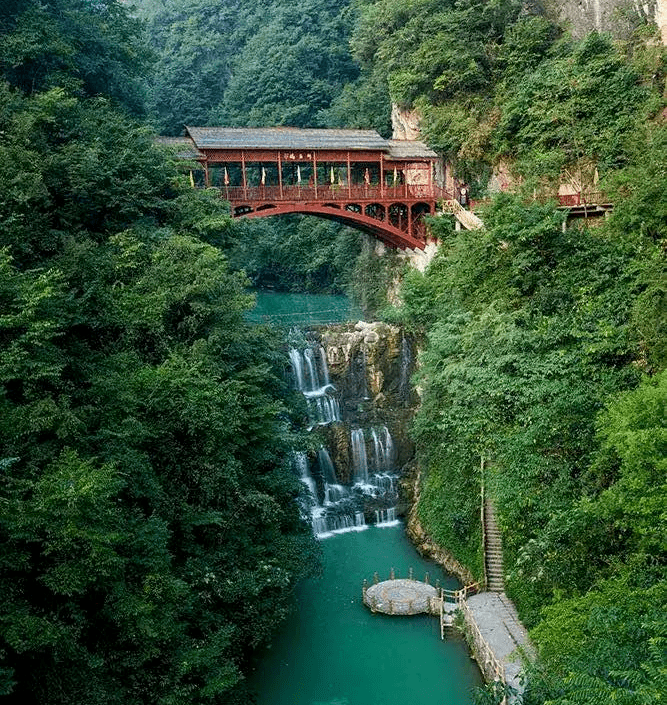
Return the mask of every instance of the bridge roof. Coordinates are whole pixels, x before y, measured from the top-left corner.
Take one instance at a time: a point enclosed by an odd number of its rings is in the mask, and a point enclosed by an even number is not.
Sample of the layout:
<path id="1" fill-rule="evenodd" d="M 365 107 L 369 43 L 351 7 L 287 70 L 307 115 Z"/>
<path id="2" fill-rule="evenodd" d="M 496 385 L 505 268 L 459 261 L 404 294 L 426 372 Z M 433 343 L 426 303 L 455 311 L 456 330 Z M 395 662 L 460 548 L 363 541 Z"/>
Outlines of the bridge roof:
<path id="1" fill-rule="evenodd" d="M 429 158 L 430 159 L 438 157 L 437 153 L 421 142 L 412 140 L 386 140 L 386 148 L 390 158 L 398 160 L 405 160 Z"/>
<path id="2" fill-rule="evenodd" d="M 173 148 L 175 151 L 177 156 L 184 159 L 197 159 L 203 156 L 202 153 L 198 151 L 192 139 L 188 137 L 174 137 L 160 136 L 155 139 L 156 143 Z"/>
<path id="3" fill-rule="evenodd" d="M 196 127 L 186 126 L 187 131 L 199 149 L 293 149 L 330 150 L 334 149 L 355 150 L 386 150 L 386 141 L 375 130 L 307 129 L 285 127 L 263 128 Z"/>
<path id="4" fill-rule="evenodd" d="M 287 127 L 257 128 L 202 127 L 186 126 L 186 131 L 197 149 L 240 150 L 268 150 L 381 151 L 393 159 L 436 158 L 437 154 L 420 142 L 411 141 L 385 140 L 374 130 L 332 129 L 308 129 Z"/>

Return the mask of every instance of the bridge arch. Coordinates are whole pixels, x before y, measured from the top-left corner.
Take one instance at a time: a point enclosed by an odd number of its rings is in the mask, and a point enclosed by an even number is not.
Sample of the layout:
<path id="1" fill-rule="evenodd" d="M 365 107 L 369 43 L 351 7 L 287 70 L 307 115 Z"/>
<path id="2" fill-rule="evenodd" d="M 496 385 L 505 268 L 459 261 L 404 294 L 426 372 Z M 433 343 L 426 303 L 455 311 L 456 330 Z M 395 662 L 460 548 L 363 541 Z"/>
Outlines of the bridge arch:
<path id="1" fill-rule="evenodd" d="M 250 218 L 266 217 L 287 214 L 299 214 L 316 216 L 335 221 L 359 229 L 372 235 L 391 248 L 408 249 L 425 249 L 425 226 L 423 222 L 413 224 L 412 232 L 399 228 L 386 220 L 382 220 L 366 215 L 360 205 L 355 203 L 347 204 L 343 209 L 337 205 L 309 203 L 290 203 L 288 204 L 276 204 L 269 207 L 252 209 L 248 206 L 242 207 L 242 213 L 238 207 L 234 209 L 235 215 Z M 408 208 L 404 206 L 407 213 Z"/>

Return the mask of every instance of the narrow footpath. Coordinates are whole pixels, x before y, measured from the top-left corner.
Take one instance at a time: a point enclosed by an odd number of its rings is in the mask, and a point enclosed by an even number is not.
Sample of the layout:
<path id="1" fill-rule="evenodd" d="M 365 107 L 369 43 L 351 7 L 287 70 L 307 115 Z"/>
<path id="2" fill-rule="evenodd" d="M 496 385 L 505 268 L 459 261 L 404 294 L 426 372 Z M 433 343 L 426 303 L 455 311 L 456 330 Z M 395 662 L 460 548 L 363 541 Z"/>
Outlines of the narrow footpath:
<path id="1" fill-rule="evenodd" d="M 504 592 L 503 558 L 501 536 L 492 502 L 486 497 L 483 508 L 483 528 L 486 578 L 487 591 L 469 596 L 461 606 L 477 659 L 487 681 L 494 680 L 501 673 L 507 685 L 519 694 L 523 691 L 521 676 L 524 661 L 533 659 L 534 651 L 525 628 L 521 623 L 514 606 Z"/>
<path id="2" fill-rule="evenodd" d="M 514 606 L 504 593 L 484 592 L 466 598 L 467 611 L 474 621 L 482 638 L 503 670 L 505 682 L 519 694 L 523 691 L 521 676 L 524 660 L 533 658 L 534 653 L 526 630 L 520 622 Z M 478 654 L 480 667 L 484 672 L 484 654 Z M 477 644 L 472 644 L 476 651 L 484 648 Z M 493 674 L 485 672 L 486 680 L 493 680 L 487 676 Z M 466 615 L 466 624 L 468 624 L 468 615 Z"/>

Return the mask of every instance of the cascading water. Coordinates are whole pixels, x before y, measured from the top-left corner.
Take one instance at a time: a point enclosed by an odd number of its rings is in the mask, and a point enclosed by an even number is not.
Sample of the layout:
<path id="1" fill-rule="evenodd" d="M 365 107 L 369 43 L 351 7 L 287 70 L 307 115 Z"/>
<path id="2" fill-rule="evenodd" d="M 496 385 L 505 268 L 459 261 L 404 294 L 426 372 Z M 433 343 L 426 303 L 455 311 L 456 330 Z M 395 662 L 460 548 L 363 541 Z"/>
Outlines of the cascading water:
<path id="1" fill-rule="evenodd" d="M 305 500 L 304 511 L 310 517 L 314 533 L 320 538 L 335 533 L 366 528 L 366 518 L 374 520 L 379 527 L 396 524 L 396 505 L 398 498 L 396 486 L 396 455 L 392 438 L 386 426 L 367 429 L 357 428 L 350 430 L 350 454 L 351 486 L 346 486 L 337 481 L 337 473 L 329 453 L 324 446 L 320 447 L 315 458 L 309 459 L 304 453 L 296 454 L 295 465 L 299 476 L 308 489 L 308 496 Z M 295 385 L 307 400 L 311 430 L 316 426 L 324 426 L 341 421 L 336 389 L 330 380 L 326 354 L 323 347 L 310 344 L 300 349 L 292 347 L 289 352 Z M 356 357 L 356 366 L 360 373 L 357 387 L 367 396 L 365 354 Z"/>
<path id="2" fill-rule="evenodd" d="M 328 452 L 326 448 L 321 447 L 318 452 L 318 463 L 323 476 L 324 488 L 324 506 L 330 506 L 339 502 L 349 496 L 349 490 L 342 485 L 336 482 L 335 468 Z"/>
<path id="3" fill-rule="evenodd" d="M 399 521 L 396 515 L 396 508 L 389 508 L 385 510 L 376 510 L 376 525 L 379 527 L 391 526 L 396 525 Z"/>
<path id="4" fill-rule="evenodd" d="M 369 473 L 369 465 L 367 453 L 365 433 L 363 429 L 352 429 L 351 434 L 351 445 L 352 453 L 354 490 L 361 493 L 367 499 L 366 504 L 372 504 L 377 526 L 393 524 L 397 521 L 396 516 L 396 504 L 398 497 L 396 488 L 395 457 L 394 445 L 387 427 L 371 428 L 371 436 L 373 444 L 373 453 L 371 466 L 373 471 Z"/>
<path id="5" fill-rule="evenodd" d="M 317 355 L 312 347 L 308 347 L 301 351 L 292 347 L 289 352 L 290 361 L 293 371 L 296 387 L 306 398 L 311 430 L 315 425 L 326 425 L 340 420 L 340 410 L 337 398 L 335 396 L 335 387 L 330 383 L 328 367 L 325 353 L 321 346 Z"/>
<path id="6" fill-rule="evenodd" d="M 352 458 L 353 478 L 354 484 L 368 484 L 368 469 L 367 456 L 365 444 L 364 433 L 362 429 L 353 429 L 351 432 L 351 446 Z"/>
<path id="7" fill-rule="evenodd" d="M 334 465 L 326 448 L 322 447 L 317 452 L 317 463 L 323 486 L 324 496 L 322 505 L 313 506 L 311 515 L 312 519 L 313 531 L 319 539 L 335 533 L 352 530 L 362 530 L 366 528 L 365 516 L 355 497 L 351 495 L 350 489 L 341 484 L 337 483 Z"/>

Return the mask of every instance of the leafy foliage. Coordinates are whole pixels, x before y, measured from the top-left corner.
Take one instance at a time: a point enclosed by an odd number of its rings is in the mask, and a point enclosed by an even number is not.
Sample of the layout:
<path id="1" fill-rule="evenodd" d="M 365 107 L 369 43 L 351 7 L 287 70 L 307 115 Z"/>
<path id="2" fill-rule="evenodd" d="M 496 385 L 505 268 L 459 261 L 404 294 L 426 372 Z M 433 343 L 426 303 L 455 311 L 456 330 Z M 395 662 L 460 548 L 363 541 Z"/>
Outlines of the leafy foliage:
<path id="1" fill-rule="evenodd" d="M 157 5 L 149 2 L 142 3 L 153 47 L 159 56 L 158 67 L 150 87 L 150 105 L 161 131 L 170 134 L 180 134 L 183 124 L 223 124 L 231 126 L 323 126 L 323 115 L 346 83 L 355 79 L 358 71 L 351 58 L 347 45 L 354 15 L 348 2 L 332 5 L 321 0 L 302 0 L 298 3 L 275 0 L 260 7 L 245 0 L 236 0 L 220 3 L 209 0 L 180 0 Z"/>
<path id="2" fill-rule="evenodd" d="M 356 93 L 359 105 L 365 104 L 368 86 L 387 84 L 391 100 L 400 105 L 418 108 L 423 117 L 422 132 L 431 145 L 441 151 L 475 192 L 484 192 L 493 168 L 500 162 L 511 167 L 516 177 L 541 186 L 558 183 L 568 169 L 577 174 L 583 161 L 605 173 L 628 162 L 626 140 L 664 105 L 665 51 L 657 48 L 649 32 L 636 17 L 630 35 L 621 43 L 597 32 L 575 42 L 540 8 L 507 0 L 500 2 L 451 2 L 379 0 L 364 5 L 352 39 L 353 52 L 363 72 L 344 102 L 349 105 Z"/>
<path id="3" fill-rule="evenodd" d="M 621 56 L 609 37 L 593 33 L 579 43 L 564 42 L 554 47 L 551 56 L 523 78 L 519 85 L 507 86 L 511 93 L 504 102 L 497 134 L 499 152 L 506 155 L 513 151 L 520 160 L 527 159 L 528 163 L 518 168 L 523 173 L 542 168 L 547 174 L 556 175 L 564 168 L 583 158 L 592 158 L 604 170 L 620 165 L 624 155 L 623 141 L 647 116 L 646 111 L 649 104 L 649 88 L 639 85 L 639 74 Z"/>
<path id="4" fill-rule="evenodd" d="M 245 221 L 238 225 L 238 235 L 229 251 L 230 263 L 236 268 L 243 269 L 255 287 L 289 291 L 298 291 L 341 294 L 350 289 L 351 265 L 360 252 L 359 233 L 351 229 L 317 218 L 296 216 L 287 216 L 268 220 Z"/>
<path id="5" fill-rule="evenodd" d="M 127 6 L 118 0 L 50 0 L 47 4 L 35 0 L 9 1 L 0 9 L 0 34 L 4 36 L 0 46 L 0 73 L 5 81 L 27 93 L 39 92 L 56 87 L 62 87 L 83 96 L 107 96 L 134 113 L 142 112 L 143 96 L 139 79 L 146 66 L 149 56 L 144 47 L 141 25 L 129 12 Z"/>
<path id="6" fill-rule="evenodd" d="M 283 362 L 268 332 L 244 324 L 244 313 L 251 304 L 246 277 L 231 270 L 219 247 L 229 242 L 233 226 L 220 201 L 190 189 L 145 128 L 126 120 L 103 100 L 74 98 L 59 88 L 25 97 L 5 85 L 1 89 L 2 171 L 0 287 L 0 355 L 1 561 L 2 691 L 18 701 L 48 703 L 232 702 L 242 695 L 244 662 L 251 649 L 266 639 L 288 608 L 294 582 L 312 566 L 312 538 L 294 501 L 300 487 L 290 468 L 291 437 L 283 399 L 287 393 L 281 374 Z"/>
<path id="7" fill-rule="evenodd" d="M 644 257 L 660 259 L 661 248 L 649 237 L 627 233 L 620 238 L 613 218 L 600 228 L 562 228 L 561 215 L 550 206 L 525 206 L 515 196 L 498 197 L 483 213 L 486 230 L 452 232 L 443 224 L 439 254 L 425 275 L 411 274 L 406 283 L 403 307 L 395 313 L 427 336 L 417 381 L 424 393 L 413 431 L 424 476 L 418 508 L 423 525 L 434 538 L 481 577 L 482 567 L 479 522 L 479 488 L 482 480 L 496 504 L 503 533 L 506 585 L 526 622 L 533 627 L 544 670 L 532 673 L 526 702 L 584 703 L 594 689 L 622 702 L 650 702 L 661 687 L 651 679 L 665 664 L 648 645 L 657 643 L 664 600 L 664 532 L 658 530 L 665 512 L 664 473 L 664 375 L 639 385 L 644 341 L 639 339 L 632 320 L 644 288 Z"/>

